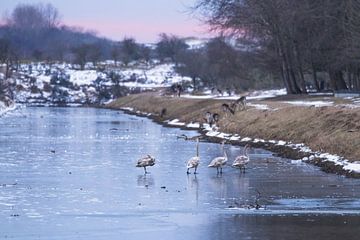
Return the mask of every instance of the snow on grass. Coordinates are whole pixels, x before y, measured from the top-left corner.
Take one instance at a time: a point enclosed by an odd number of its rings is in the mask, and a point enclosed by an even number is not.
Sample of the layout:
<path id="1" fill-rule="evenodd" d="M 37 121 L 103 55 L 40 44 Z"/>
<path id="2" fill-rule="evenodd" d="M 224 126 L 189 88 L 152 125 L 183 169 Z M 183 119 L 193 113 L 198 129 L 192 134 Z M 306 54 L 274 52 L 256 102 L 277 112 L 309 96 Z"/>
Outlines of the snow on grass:
<path id="1" fill-rule="evenodd" d="M 334 104 L 334 102 L 330 101 L 284 101 L 284 103 L 285 103 L 298 106 L 312 106 L 316 107 L 333 106 Z"/>
<path id="2" fill-rule="evenodd" d="M 199 129 L 200 127 L 200 123 L 190 123 L 185 126 L 189 128 Z"/>
<path id="3" fill-rule="evenodd" d="M 247 142 L 252 141 L 252 139 L 248 137 L 244 137 L 246 138 L 242 138 L 241 141 L 242 142 Z"/>
<path id="4" fill-rule="evenodd" d="M 128 107 L 122 107 L 121 110 L 130 111 L 130 112 L 134 111 L 134 108 Z"/>
<path id="5" fill-rule="evenodd" d="M 347 163 L 344 167 L 344 169 L 348 171 L 352 171 L 355 172 L 360 173 L 360 163 L 358 160 L 357 162 L 349 163 Z"/>
<path id="6" fill-rule="evenodd" d="M 123 82 L 122 85 L 129 87 L 133 87 L 152 88 L 170 86 L 175 83 L 186 81 L 191 81 L 190 77 L 182 77 L 174 71 L 175 64 L 160 64 L 154 66 L 150 68 L 130 68 L 119 71 L 119 73 L 123 75 L 125 79 L 130 79 L 135 76 L 136 81 L 131 81 Z"/>
<path id="7" fill-rule="evenodd" d="M 233 141 L 249 142 L 258 143 L 269 143 L 280 146 L 289 147 L 301 152 L 312 154 L 308 157 L 305 157 L 301 159 L 291 160 L 291 163 L 296 164 L 301 164 L 304 162 L 318 158 L 324 161 L 329 161 L 335 164 L 341 166 L 345 170 L 349 172 L 353 172 L 360 173 L 360 161 L 352 162 L 337 155 L 326 153 L 317 152 L 313 151 L 302 143 L 298 144 L 289 143 L 285 141 L 267 140 L 257 138 L 253 139 L 248 137 L 242 138 L 237 134 L 232 134 L 224 133 L 219 131 L 215 128 L 215 130 L 207 124 L 203 124 L 203 130 L 205 131 L 205 135 L 211 137 L 216 137 L 222 139 L 227 139 Z M 172 121 L 167 120 L 163 122 L 174 126 L 193 126 L 200 127 L 200 124 L 196 123 L 197 124 L 189 123 L 187 124 L 179 121 L 178 119 L 173 119 Z M 134 108 L 121 108 L 124 110 L 134 111 Z"/>
<path id="8" fill-rule="evenodd" d="M 285 141 L 280 141 L 282 140 L 278 141 L 279 142 L 275 145 L 284 146 L 287 144 Z"/>
<path id="9" fill-rule="evenodd" d="M 341 107 L 342 107 L 350 109 L 355 109 L 360 108 L 360 103 L 359 105 L 355 104 L 341 104 L 336 106 Z"/>
<path id="10" fill-rule="evenodd" d="M 95 70 L 85 70 L 81 71 L 77 70 L 67 70 L 66 72 L 70 77 L 70 82 L 79 86 L 84 85 L 90 85 L 99 77 L 104 77 L 104 75 L 103 74 L 98 72 Z"/>
<path id="11" fill-rule="evenodd" d="M 270 110 L 270 107 L 268 105 L 264 104 L 258 104 L 248 103 L 247 106 L 254 107 L 255 109 L 262 110 Z"/>
<path id="12" fill-rule="evenodd" d="M 185 126 L 186 124 L 182 122 L 179 121 L 179 119 L 174 119 L 170 121 L 166 124 L 173 126 Z"/>
<path id="13" fill-rule="evenodd" d="M 188 94 L 184 94 L 180 96 L 183 98 L 194 99 L 209 99 L 216 98 L 215 96 L 211 95 L 194 95 Z"/>
<path id="14" fill-rule="evenodd" d="M 37 82 L 40 82 L 38 81 L 43 82 L 50 83 L 51 77 L 52 76 L 40 75 L 38 76 L 37 77 Z"/>
<path id="15" fill-rule="evenodd" d="M 232 136 L 228 139 L 232 141 L 236 141 L 240 140 L 241 137 L 238 135 L 236 134 Z"/>
<path id="16" fill-rule="evenodd" d="M 249 93 L 246 97 L 247 100 L 259 100 L 263 99 L 270 98 L 282 95 L 286 95 L 286 90 L 284 89 L 279 89 L 277 90 L 270 90 L 256 91 Z M 244 95 L 233 95 L 229 96 L 225 94 L 223 95 L 213 95 L 210 91 L 206 91 L 202 93 L 204 94 L 202 95 L 192 95 L 190 94 L 182 95 L 183 98 L 198 99 L 210 99 L 229 100 L 236 100 L 242 96 Z M 259 107 L 265 108 L 265 104 L 264 106 L 260 106 L 260 104 L 259 103 Z"/>
<path id="17" fill-rule="evenodd" d="M 281 89 L 267 90 L 257 91 L 251 92 L 246 98 L 249 100 L 258 100 L 263 99 L 270 98 L 283 95 L 286 95 L 287 93 L 285 88 Z"/>

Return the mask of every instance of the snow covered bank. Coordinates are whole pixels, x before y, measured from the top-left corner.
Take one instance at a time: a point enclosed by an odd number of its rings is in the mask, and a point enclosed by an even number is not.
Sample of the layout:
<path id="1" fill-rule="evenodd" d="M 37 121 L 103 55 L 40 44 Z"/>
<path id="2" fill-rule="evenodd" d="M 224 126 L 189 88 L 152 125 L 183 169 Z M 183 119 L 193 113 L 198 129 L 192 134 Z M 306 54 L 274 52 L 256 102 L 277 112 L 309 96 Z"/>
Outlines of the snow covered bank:
<path id="1" fill-rule="evenodd" d="M 334 104 L 334 102 L 330 101 L 286 101 L 283 103 L 285 103 L 298 106 L 312 106 L 316 107 L 333 106 Z"/>
<path id="2" fill-rule="evenodd" d="M 125 95 L 135 92 L 159 88 L 168 87 L 176 83 L 190 81 L 192 80 L 187 77 L 183 77 L 176 73 L 174 69 L 175 65 L 170 63 L 160 64 L 145 64 L 137 63 L 127 67 L 116 67 L 103 65 L 103 68 L 93 68 L 92 66 L 83 70 L 77 69 L 75 65 L 60 63 L 50 65 L 43 63 L 33 63 L 29 64 L 22 64 L 14 75 L 14 79 L 10 79 L 15 90 L 15 98 L 16 102 L 33 104 L 38 105 L 61 105 L 76 104 L 80 105 L 87 104 L 101 104 Z"/>
<path id="3" fill-rule="evenodd" d="M 168 126 L 184 128 L 191 128 L 199 130 L 205 137 L 211 141 L 219 142 L 224 139 L 228 140 L 233 144 L 240 145 L 244 145 L 248 143 L 256 147 L 263 148 L 280 154 L 285 157 L 293 160 L 294 164 L 305 163 L 311 163 L 321 167 L 325 171 L 341 174 L 354 177 L 360 177 L 360 161 L 351 161 L 345 158 L 335 154 L 331 154 L 324 151 L 317 151 L 302 143 L 298 144 L 288 141 L 257 138 L 252 138 L 244 136 L 235 131 L 230 133 L 221 131 L 221 127 L 212 126 L 211 128 L 208 124 L 203 124 L 185 121 L 181 121 L 175 118 L 170 118 L 166 120 L 160 119 L 154 111 L 152 117 L 152 118 L 159 122 Z M 134 114 L 138 112 L 133 108 L 124 109 Z M 146 116 L 147 113 L 142 112 L 142 116 Z M 276 110 L 273 114 L 277 114 Z"/>
<path id="4" fill-rule="evenodd" d="M 286 95 L 286 89 L 277 89 L 273 90 L 260 90 L 251 92 L 246 95 L 246 99 L 249 100 L 260 100 L 264 99 L 271 98 L 278 96 Z M 183 98 L 196 99 L 209 99 L 230 100 L 236 100 L 242 96 L 245 96 L 243 95 L 232 95 L 230 96 L 226 94 L 220 95 L 215 95 L 210 92 L 212 91 L 206 91 L 202 94 L 204 95 L 199 95 L 183 94 L 182 96 Z"/>

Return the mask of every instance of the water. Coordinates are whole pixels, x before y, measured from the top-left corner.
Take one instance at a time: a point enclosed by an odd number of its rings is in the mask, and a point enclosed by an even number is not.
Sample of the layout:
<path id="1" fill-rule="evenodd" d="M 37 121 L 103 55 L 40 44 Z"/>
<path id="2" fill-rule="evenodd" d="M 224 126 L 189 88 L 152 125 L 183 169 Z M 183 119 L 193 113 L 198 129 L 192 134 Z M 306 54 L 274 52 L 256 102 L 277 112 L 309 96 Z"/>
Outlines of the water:
<path id="1" fill-rule="evenodd" d="M 323 173 L 315 167 L 289 160 L 273 157 L 271 153 L 260 149 L 250 150 L 251 161 L 245 174 L 240 174 L 238 170 L 227 167 L 222 175 L 217 175 L 215 170 L 206 167 L 213 157 L 221 156 L 220 145 L 200 142 L 201 163 L 198 175 L 186 175 L 185 161 L 196 154 L 195 143 L 179 139 L 175 137 L 184 133 L 192 137 L 196 132 L 162 127 L 147 119 L 126 115 L 112 110 L 78 108 L 25 108 L 0 119 L 0 238 L 9 239 L 217 239 L 357 239 L 360 232 L 360 181 Z M 148 169 L 151 173 L 145 176 L 142 168 L 135 168 L 137 159 L 149 153 L 156 157 L 156 165 Z M 231 160 L 242 151 L 240 147 L 225 145 Z M 265 207 L 259 210 L 247 207 L 254 204 L 259 191 L 260 195 L 259 203 Z"/>

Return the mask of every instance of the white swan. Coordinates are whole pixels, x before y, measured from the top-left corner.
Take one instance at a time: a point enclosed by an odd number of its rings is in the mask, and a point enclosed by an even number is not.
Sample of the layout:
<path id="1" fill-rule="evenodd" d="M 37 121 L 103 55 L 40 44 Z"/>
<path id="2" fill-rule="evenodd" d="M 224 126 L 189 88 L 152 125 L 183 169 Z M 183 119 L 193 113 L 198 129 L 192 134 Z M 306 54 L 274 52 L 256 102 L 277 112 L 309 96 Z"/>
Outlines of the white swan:
<path id="1" fill-rule="evenodd" d="M 239 170 L 241 171 L 242 169 L 244 173 L 245 171 L 245 166 L 249 163 L 250 159 L 247 152 L 250 146 L 248 144 L 244 147 L 243 151 L 243 155 L 241 155 L 237 156 L 232 165 L 232 167 L 241 169 Z"/>
<path id="2" fill-rule="evenodd" d="M 143 167 L 145 172 L 145 174 L 149 173 L 146 171 L 146 167 L 149 166 L 153 166 L 155 163 L 155 158 L 150 155 L 148 155 L 138 160 L 137 163 L 136 167 Z"/>
<path id="3" fill-rule="evenodd" d="M 200 160 L 199 153 L 199 138 L 197 138 L 196 149 L 196 156 L 189 159 L 187 163 L 187 174 L 190 174 L 189 169 L 191 168 L 195 168 L 194 174 L 197 174 L 197 168 L 199 164 Z"/>
<path id="4" fill-rule="evenodd" d="M 228 159 L 227 153 L 226 152 L 224 148 L 225 141 L 222 141 L 221 147 L 223 152 L 223 156 L 214 158 L 210 163 L 208 166 L 209 167 L 215 168 L 217 169 L 217 173 L 219 173 L 219 167 L 220 169 L 220 173 L 222 173 L 222 167 L 227 163 Z"/>

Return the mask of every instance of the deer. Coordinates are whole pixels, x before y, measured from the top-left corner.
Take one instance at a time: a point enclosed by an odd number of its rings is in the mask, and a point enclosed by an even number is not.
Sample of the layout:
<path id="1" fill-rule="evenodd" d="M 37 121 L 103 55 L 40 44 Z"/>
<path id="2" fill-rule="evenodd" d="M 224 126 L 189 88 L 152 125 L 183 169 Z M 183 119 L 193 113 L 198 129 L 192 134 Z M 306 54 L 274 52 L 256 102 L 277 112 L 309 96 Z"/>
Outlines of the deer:
<path id="1" fill-rule="evenodd" d="M 204 119 L 207 124 L 211 127 L 217 123 L 218 123 L 220 117 L 218 113 L 212 113 L 208 111 L 205 114 L 205 115 Z"/>
<path id="2" fill-rule="evenodd" d="M 239 98 L 235 101 L 231 103 L 230 107 L 235 111 L 241 110 L 245 110 L 246 108 L 246 96 L 243 96 Z"/>
<path id="3" fill-rule="evenodd" d="M 227 116 L 230 114 L 234 115 L 235 113 L 235 111 L 232 106 L 226 103 L 223 103 L 221 107 L 223 112 L 224 112 L 226 117 Z"/>

